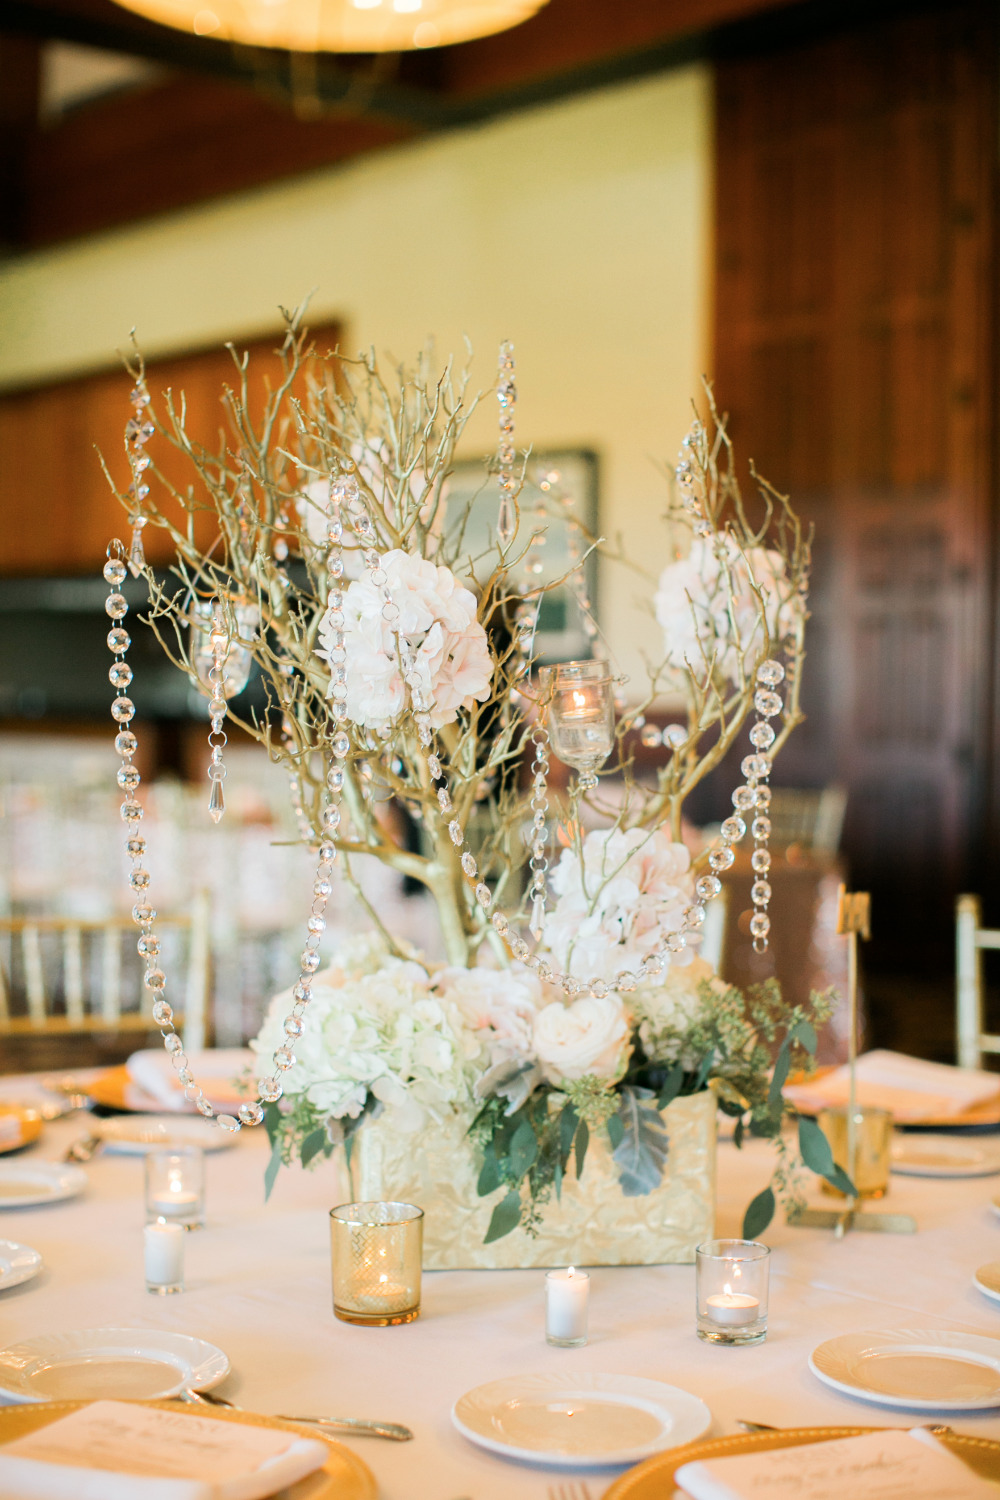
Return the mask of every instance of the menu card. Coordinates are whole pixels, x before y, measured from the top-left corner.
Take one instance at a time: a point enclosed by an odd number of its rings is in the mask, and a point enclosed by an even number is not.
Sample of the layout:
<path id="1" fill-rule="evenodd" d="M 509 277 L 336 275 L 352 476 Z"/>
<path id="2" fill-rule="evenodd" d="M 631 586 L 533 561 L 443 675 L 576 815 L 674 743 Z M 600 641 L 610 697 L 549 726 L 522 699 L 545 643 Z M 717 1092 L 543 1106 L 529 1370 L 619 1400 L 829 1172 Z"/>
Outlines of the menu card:
<path id="1" fill-rule="evenodd" d="M 1000 1486 L 978 1476 L 927 1432 L 892 1429 L 868 1435 L 685 1464 L 675 1473 L 675 1485 L 692 1500 L 846 1500 L 989 1500 L 998 1500 Z"/>
<path id="2" fill-rule="evenodd" d="M 0 1494 L 7 1500 L 262 1500 L 323 1466 L 329 1451 L 321 1441 L 303 1438 L 289 1431 L 150 1408 L 127 1402 L 98 1401 L 0 1447 Z"/>

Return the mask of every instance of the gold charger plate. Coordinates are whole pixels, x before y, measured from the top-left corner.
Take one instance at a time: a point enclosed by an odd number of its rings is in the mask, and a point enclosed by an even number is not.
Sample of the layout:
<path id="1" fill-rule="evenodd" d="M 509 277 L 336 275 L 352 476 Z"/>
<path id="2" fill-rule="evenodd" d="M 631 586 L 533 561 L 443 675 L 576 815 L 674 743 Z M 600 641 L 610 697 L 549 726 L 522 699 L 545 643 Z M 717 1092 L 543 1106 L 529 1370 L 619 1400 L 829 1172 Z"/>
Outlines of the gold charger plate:
<path id="1" fill-rule="evenodd" d="M 108 1069 L 86 1085 L 86 1095 L 98 1105 L 133 1114 L 164 1114 L 164 1105 L 150 1096 L 148 1104 L 138 1106 L 128 1101 L 127 1092 L 130 1088 L 136 1093 L 144 1093 L 132 1080 L 126 1065 L 120 1065 Z M 241 1101 L 236 1097 L 224 1101 L 221 1097 L 215 1101 L 219 1107 L 233 1109 Z M 192 1105 L 176 1112 L 181 1117 L 196 1113 Z M 213 1098 L 210 1084 L 205 1084 L 205 1090 L 208 1097 Z"/>
<path id="2" fill-rule="evenodd" d="M 43 1117 L 37 1109 L 25 1106 L 0 1104 L 0 1116 L 7 1118 L 13 1116 L 20 1120 L 20 1135 L 18 1139 L 0 1144 L 0 1154 L 5 1154 L 12 1151 L 21 1149 L 37 1140 L 41 1134 L 43 1126 Z"/>
<path id="3" fill-rule="evenodd" d="M 257 1414 L 190 1406 L 170 1400 L 136 1403 L 148 1407 L 188 1415 L 292 1431 L 301 1435 L 321 1438 L 330 1451 L 329 1457 L 321 1470 L 278 1492 L 271 1500 L 377 1500 L 377 1486 L 371 1471 L 351 1450 L 308 1427 Z M 57 1402 L 0 1407 L 0 1444 L 11 1441 L 91 1403 L 79 1401 Z"/>
<path id="4" fill-rule="evenodd" d="M 674 1474 L 685 1463 L 811 1444 L 861 1435 L 883 1429 L 865 1426 L 797 1428 L 704 1440 L 658 1454 L 624 1474 L 605 1492 L 603 1500 L 674 1500 Z M 1000 1480 L 1000 1443 L 983 1438 L 948 1433 L 936 1434 L 945 1446 L 981 1476 L 993 1480 Z"/>

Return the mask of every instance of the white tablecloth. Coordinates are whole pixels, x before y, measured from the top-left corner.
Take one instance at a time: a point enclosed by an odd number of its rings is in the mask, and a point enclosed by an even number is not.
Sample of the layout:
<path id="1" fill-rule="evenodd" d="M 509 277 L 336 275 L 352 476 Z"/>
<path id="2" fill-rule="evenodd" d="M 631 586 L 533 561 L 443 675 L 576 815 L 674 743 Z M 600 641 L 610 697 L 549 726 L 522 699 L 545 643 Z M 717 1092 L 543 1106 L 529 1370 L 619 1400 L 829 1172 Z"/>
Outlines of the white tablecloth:
<path id="1" fill-rule="evenodd" d="M 737 1416 L 780 1425 L 855 1423 L 907 1425 L 905 1414 L 867 1404 L 824 1387 L 807 1368 L 810 1349 L 835 1334 L 868 1328 L 927 1327 L 1000 1335 L 1000 1305 L 987 1300 L 970 1283 L 975 1268 L 1000 1256 L 1000 1220 L 990 1207 L 1000 1177 L 953 1181 L 895 1178 L 885 1207 L 917 1216 L 920 1231 L 914 1236 L 852 1234 L 837 1242 L 829 1232 L 774 1225 L 765 1237 L 773 1249 L 769 1335 L 763 1346 L 721 1348 L 698 1341 L 694 1327 L 694 1267 L 687 1266 L 593 1270 L 590 1343 L 578 1351 L 550 1349 L 543 1337 L 543 1272 L 442 1272 L 425 1275 L 421 1319 L 403 1328 L 368 1329 L 337 1322 L 332 1315 L 327 1212 L 333 1201 L 332 1169 L 282 1171 L 269 1205 L 262 1200 L 267 1141 L 259 1131 L 243 1133 L 234 1149 L 207 1158 L 207 1228 L 187 1236 L 187 1292 L 161 1300 L 145 1292 L 142 1259 L 142 1159 L 104 1154 L 88 1164 L 89 1191 L 62 1204 L 0 1212 L 0 1234 L 41 1250 L 47 1267 L 34 1281 L 0 1294 L 0 1342 L 5 1345 L 34 1335 L 104 1325 L 162 1328 L 198 1335 L 223 1347 L 234 1367 L 219 1391 L 254 1411 L 360 1415 L 404 1422 L 417 1434 L 412 1444 L 348 1439 L 376 1475 L 383 1500 L 543 1500 L 558 1474 L 521 1465 L 472 1448 L 450 1425 L 455 1398 L 480 1382 L 525 1372 L 616 1372 L 664 1380 L 693 1391 L 710 1405 L 716 1433 L 732 1432 Z M 721 1145 L 719 1233 L 738 1234 L 741 1210 L 769 1175 L 770 1149 L 756 1141 L 741 1153 Z M 31 1155 L 56 1160 L 69 1141 L 87 1131 L 87 1115 L 51 1124 Z M 970 1414 L 953 1419 L 957 1430 L 1000 1438 L 1000 1414 Z M 595 1500 L 615 1475 L 605 1471 L 587 1478 Z"/>

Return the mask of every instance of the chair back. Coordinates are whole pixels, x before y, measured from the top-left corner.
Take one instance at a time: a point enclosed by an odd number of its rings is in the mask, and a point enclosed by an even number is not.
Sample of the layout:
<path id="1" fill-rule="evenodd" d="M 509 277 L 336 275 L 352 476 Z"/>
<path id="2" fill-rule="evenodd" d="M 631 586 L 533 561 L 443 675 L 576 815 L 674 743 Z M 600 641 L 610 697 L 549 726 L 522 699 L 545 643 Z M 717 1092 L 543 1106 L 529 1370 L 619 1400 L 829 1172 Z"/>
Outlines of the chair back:
<path id="1" fill-rule="evenodd" d="M 781 853 L 794 844 L 823 856 L 834 855 L 838 851 L 846 809 L 847 797 L 846 789 L 836 784 L 820 789 L 773 787 L 769 812 L 772 828 L 771 837 L 772 849 Z"/>
<path id="2" fill-rule="evenodd" d="M 981 905 L 978 895 L 964 894 L 958 897 L 956 908 L 956 1044 L 957 1062 L 960 1067 L 977 1068 L 982 1066 L 985 1054 L 1000 1054 L 1000 1035 L 986 1033 L 982 954 L 985 949 L 1000 949 L 1000 930 L 983 928 L 981 924 Z"/>
<path id="3" fill-rule="evenodd" d="M 127 935 L 136 931 L 130 919 L 121 917 L 90 921 L 64 916 L 0 917 L 0 998 L 0 1035 L 74 1034 L 88 1032 L 144 1032 L 156 1029 L 146 1003 L 153 998 L 142 986 L 140 964 L 124 962 Z M 204 1047 L 210 962 L 208 893 L 200 893 L 187 914 L 157 917 L 157 930 L 166 946 L 172 936 L 176 963 L 186 935 L 186 960 L 182 994 L 166 991 L 187 1051 Z"/>

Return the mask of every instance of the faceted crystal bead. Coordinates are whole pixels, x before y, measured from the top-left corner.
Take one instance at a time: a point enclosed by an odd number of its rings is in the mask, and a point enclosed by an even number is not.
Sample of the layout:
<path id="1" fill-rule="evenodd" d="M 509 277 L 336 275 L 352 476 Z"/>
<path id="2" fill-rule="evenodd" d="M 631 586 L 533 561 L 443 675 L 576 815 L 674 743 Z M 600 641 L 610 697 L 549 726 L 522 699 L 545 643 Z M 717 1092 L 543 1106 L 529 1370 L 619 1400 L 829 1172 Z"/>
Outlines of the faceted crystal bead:
<path id="1" fill-rule="evenodd" d="M 772 691 L 762 688 L 757 690 L 754 700 L 756 710 L 765 717 L 772 717 L 780 713 L 783 705 L 781 697 Z"/>
<path id="2" fill-rule="evenodd" d="M 673 749 L 677 749 L 686 743 L 689 737 L 687 729 L 679 724 L 672 724 L 665 728 L 662 735 L 663 742 Z"/>
<path id="3" fill-rule="evenodd" d="M 323 812 L 323 823 L 326 828 L 331 829 L 335 829 L 339 827 L 342 817 L 341 810 L 336 804 L 326 806 Z"/>
<path id="4" fill-rule="evenodd" d="M 765 938 L 769 932 L 771 923 L 769 918 L 766 913 L 758 912 L 751 917 L 749 926 L 751 935 L 756 938 Z"/>
<path id="5" fill-rule="evenodd" d="M 129 723 L 134 716 L 135 712 L 134 704 L 130 698 L 120 695 L 113 702 L 111 706 L 112 717 L 119 723 Z"/>
<path id="6" fill-rule="evenodd" d="M 670 952 L 674 953 L 678 953 L 684 950 L 687 945 L 687 936 L 682 932 L 674 932 L 667 935 L 665 945 Z"/>
<path id="7" fill-rule="evenodd" d="M 281 1097 L 283 1090 L 280 1080 L 273 1075 L 260 1080 L 258 1087 L 258 1096 L 266 1102 L 275 1102 Z"/>
<path id="8" fill-rule="evenodd" d="M 662 958 L 657 953 L 651 953 L 644 958 L 640 966 L 640 973 L 645 977 L 655 977 L 661 974 L 664 966 Z"/>
<path id="9" fill-rule="evenodd" d="M 124 595 L 118 592 L 113 592 L 106 598 L 105 607 L 106 612 L 111 619 L 118 620 L 124 617 L 128 610 L 128 605 Z"/>
<path id="10" fill-rule="evenodd" d="M 337 850 L 335 845 L 329 841 L 325 841 L 320 844 L 318 851 L 320 862 L 325 864 L 329 864 L 334 862 L 337 856 Z"/>
<path id="11" fill-rule="evenodd" d="M 765 880 L 756 880 L 751 887 L 751 900 L 756 905 L 765 905 L 771 900 L 772 889 L 769 883 Z"/>
<path id="12" fill-rule="evenodd" d="M 155 1023 L 159 1026 L 165 1026 L 171 1024 L 173 1017 L 172 1007 L 165 1000 L 157 1000 L 152 1007 L 152 1016 Z"/>
<path id="13" fill-rule="evenodd" d="M 214 1113 L 214 1109 L 207 1099 L 202 1096 L 197 1098 L 196 1103 L 196 1107 L 202 1115 L 209 1119 Z"/>
<path id="14" fill-rule="evenodd" d="M 149 404 L 150 399 L 148 393 L 143 385 L 137 383 L 131 390 L 129 399 L 133 407 L 140 411 Z"/>
<path id="15" fill-rule="evenodd" d="M 728 842 L 737 842 L 744 837 L 746 830 L 746 824 L 743 819 L 737 816 L 731 816 L 721 823 L 721 836 Z"/>
<path id="16" fill-rule="evenodd" d="M 475 896 L 478 903 L 485 910 L 487 911 L 492 901 L 492 896 L 488 887 L 485 883 L 481 882 L 475 886 Z"/>
<path id="17" fill-rule="evenodd" d="M 109 632 L 107 639 L 108 648 L 116 654 L 122 654 L 128 650 L 131 644 L 130 637 L 125 629 L 118 627 Z"/>
<path id="18" fill-rule="evenodd" d="M 310 974 L 315 973 L 319 967 L 321 961 L 318 953 L 307 948 L 300 956 L 300 967 L 303 972 Z"/>
<path id="19" fill-rule="evenodd" d="M 326 899 L 331 895 L 333 887 L 331 882 L 326 879 L 319 879 L 314 882 L 313 893 L 317 898 Z"/>
<path id="20" fill-rule="evenodd" d="M 217 1118 L 218 1125 L 224 1130 L 231 1133 L 235 1133 L 239 1131 L 241 1127 L 240 1121 L 234 1116 L 227 1114 L 220 1114 Z"/>
<path id="21" fill-rule="evenodd" d="M 125 579 L 127 570 L 125 565 L 119 558 L 110 558 L 104 565 L 103 574 L 105 581 L 116 587 Z"/>
<path id="22" fill-rule="evenodd" d="M 590 987 L 591 994 L 598 998 L 605 998 L 609 992 L 609 986 L 604 980 L 597 979 Z"/>
<path id="23" fill-rule="evenodd" d="M 259 1125 L 263 1119 L 263 1110 L 257 1101 L 248 1101 L 240 1106 L 238 1113 L 243 1124 L 250 1126 Z"/>
<path id="24" fill-rule="evenodd" d="M 467 852 L 462 855 L 461 863 L 464 873 L 471 879 L 477 875 L 477 863 L 474 857 L 471 853 Z"/>
<path id="25" fill-rule="evenodd" d="M 448 825 L 448 831 L 454 845 L 458 848 L 462 844 L 464 837 L 461 825 L 457 819 L 453 819 Z"/>
<path id="26" fill-rule="evenodd" d="M 158 968 L 154 968 L 146 971 L 143 977 L 143 981 L 146 988 L 155 991 L 163 989 L 166 981 L 166 976 L 163 970 Z"/>
<path id="27" fill-rule="evenodd" d="M 137 942 L 137 952 L 144 957 L 156 958 L 160 951 L 160 940 L 156 934 L 152 932 L 142 933 Z"/>
<path id="28" fill-rule="evenodd" d="M 642 745 L 647 748 L 657 748 L 661 746 L 663 742 L 663 736 L 659 727 L 653 724 L 646 724 L 643 728 L 640 735 L 640 740 Z"/>
<path id="29" fill-rule="evenodd" d="M 528 946 L 524 940 L 518 936 L 514 936 L 511 940 L 510 945 L 511 951 L 516 959 L 522 962 L 526 962 L 529 956 L 529 951 Z"/>
<path id="30" fill-rule="evenodd" d="M 147 870 L 140 868 L 131 871 L 128 877 L 129 883 L 132 889 L 138 892 L 148 889 L 150 882 L 150 876 Z"/>
<path id="31" fill-rule="evenodd" d="M 418 735 L 421 745 L 425 747 L 429 746 L 433 740 L 433 733 L 429 724 L 425 723 L 420 723 L 418 727 Z"/>
<path id="32" fill-rule="evenodd" d="M 761 848 L 754 850 L 751 859 L 751 865 L 754 871 L 759 874 L 766 874 L 770 870 L 771 862 L 771 853 L 765 848 Z"/>
<path id="33" fill-rule="evenodd" d="M 772 827 L 770 818 L 763 816 L 758 816 L 753 821 L 751 828 L 751 832 L 754 839 L 760 841 L 768 839 L 770 836 Z"/>
<path id="34" fill-rule="evenodd" d="M 770 773 L 771 763 L 765 755 L 759 754 L 752 754 L 742 758 L 740 769 L 743 776 L 748 780 L 754 780 L 768 777 Z"/>
<path id="35" fill-rule="evenodd" d="M 118 661 L 113 664 L 108 673 L 111 684 L 118 689 L 127 688 L 132 680 L 133 674 L 131 667 L 123 661 Z"/>
<path id="36" fill-rule="evenodd" d="M 283 1029 L 286 1035 L 292 1038 L 297 1038 L 302 1035 L 304 1028 L 304 1024 L 301 1019 L 295 1016 L 288 1016 L 283 1023 Z"/>
<path id="37" fill-rule="evenodd" d="M 175 1032 L 167 1036 L 164 1040 L 164 1046 L 166 1051 L 173 1056 L 177 1056 L 183 1052 L 183 1043 L 181 1037 Z"/>
<path id="38" fill-rule="evenodd" d="M 775 739 L 775 731 L 771 724 L 761 721 L 753 725 L 749 734 L 750 741 L 759 749 L 764 750 L 771 746 Z"/>
<path id="39" fill-rule="evenodd" d="M 770 786 L 759 786 L 756 790 L 756 803 L 758 808 L 766 811 L 771 806 L 772 792 Z"/>
<path id="40" fill-rule="evenodd" d="M 715 875 L 703 875 L 696 881 L 695 891 L 699 899 L 704 902 L 714 898 L 721 892 L 722 884 Z"/>
<path id="41" fill-rule="evenodd" d="M 706 913 L 704 905 L 697 903 L 686 908 L 684 912 L 684 920 L 687 926 L 695 929 L 699 928 L 704 924 L 706 917 Z"/>
<path id="42" fill-rule="evenodd" d="M 344 771 L 342 767 L 336 766 L 329 771 L 327 778 L 327 784 L 330 790 L 334 792 L 339 791 L 343 788 L 344 782 Z"/>
<path id="43" fill-rule="evenodd" d="M 506 490 L 501 497 L 497 519 L 497 539 L 501 547 L 505 549 L 512 543 L 516 530 L 516 515 L 513 503 Z"/>
<path id="44" fill-rule="evenodd" d="M 758 667 L 756 675 L 758 681 L 769 687 L 774 687 L 785 678 L 785 668 L 778 662 L 772 659 L 764 662 Z"/>
<path id="45" fill-rule="evenodd" d="M 134 755 L 138 747 L 137 737 L 129 730 L 123 730 L 117 735 L 114 742 L 115 751 L 121 756 L 128 757 Z"/>
<path id="46" fill-rule="evenodd" d="M 141 820 L 143 816 L 143 807 L 139 802 L 130 799 L 122 803 L 120 807 L 120 813 L 122 820 L 128 823 L 135 822 Z"/>
<path id="47" fill-rule="evenodd" d="M 319 915 L 313 914 L 308 920 L 307 927 L 310 932 L 317 933 L 323 932 L 326 928 L 327 924 L 325 918 Z"/>
<path id="48" fill-rule="evenodd" d="M 141 517 L 134 520 L 129 552 L 129 568 L 134 577 L 139 577 L 146 567 L 146 560 L 142 536 L 142 528 L 145 524 L 145 520 Z M 149 495 L 149 486 L 141 483 L 137 488 L 137 497 L 140 501 Z"/>
<path id="49" fill-rule="evenodd" d="M 295 1000 L 301 1003 L 310 1003 L 313 997 L 313 991 L 311 986 L 308 982 L 300 980 L 294 987 L 292 993 Z"/>
<path id="50" fill-rule="evenodd" d="M 222 780 L 212 779 L 208 809 L 212 820 L 217 824 L 221 819 L 225 810 L 225 804 Z"/>
<path id="51" fill-rule="evenodd" d="M 334 755 L 341 759 L 345 758 L 348 754 L 350 749 L 350 744 L 348 736 L 344 731 L 340 731 L 333 736 L 332 747 Z"/>
<path id="52" fill-rule="evenodd" d="M 146 842 L 144 838 L 136 836 L 129 838 L 126 842 L 126 851 L 131 858 L 139 858 L 145 853 L 146 847 Z"/>
<path id="53" fill-rule="evenodd" d="M 742 786 L 735 789 L 732 795 L 732 803 L 738 811 L 742 812 L 753 808 L 757 801 L 757 790 L 746 786 Z"/>
<path id="54" fill-rule="evenodd" d="M 119 786 L 123 789 L 132 791 L 139 785 L 141 778 L 138 770 L 133 764 L 125 764 L 118 770 L 116 778 Z"/>
<path id="55" fill-rule="evenodd" d="M 731 848 L 724 847 L 713 851 L 709 856 L 709 864 L 714 871 L 719 872 L 729 869 L 735 861 L 735 856 Z"/>
<path id="56" fill-rule="evenodd" d="M 440 761 L 437 755 L 432 754 L 427 757 L 428 770 L 433 779 L 438 780 L 442 779 L 443 773 Z"/>
<path id="57" fill-rule="evenodd" d="M 452 801 L 449 793 L 446 788 L 441 787 L 438 791 L 437 795 L 440 808 L 443 814 L 450 813 L 453 809 Z"/>
<path id="58" fill-rule="evenodd" d="M 273 1056 L 274 1065 L 282 1071 L 286 1071 L 295 1065 L 295 1057 L 293 1052 L 287 1047 L 281 1047 L 276 1050 Z"/>
<path id="59" fill-rule="evenodd" d="M 630 971 L 622 971 L 617 974 L 615 980 L 615 987 L 619 993 L 632 993 L 637 987 L 638 981 L 636 975 Z"/>
<path id="60" fill-rule="evenodd" d="M 178 1081 L 185 1086 L 192 1086 L 194 1083 L 194 1079 L 189 1069 L 185 1068 L 178 1071 Z"/>
<path id="61" fill-rule="evenodd" d="M 133 906 L 131 913 L 133 921 L 138 925 L 143 926 L 155 920 L 157 915 L 156 910 L 148 904 L 143 902 Z"/>
<path id="62" fill-rule="evenodd" d="M 495 931 L 502 937 L 506 936 L 509 931 L 509 923 L 507 917 L 501 912 L 493 913 L 492 922 Z"/>

